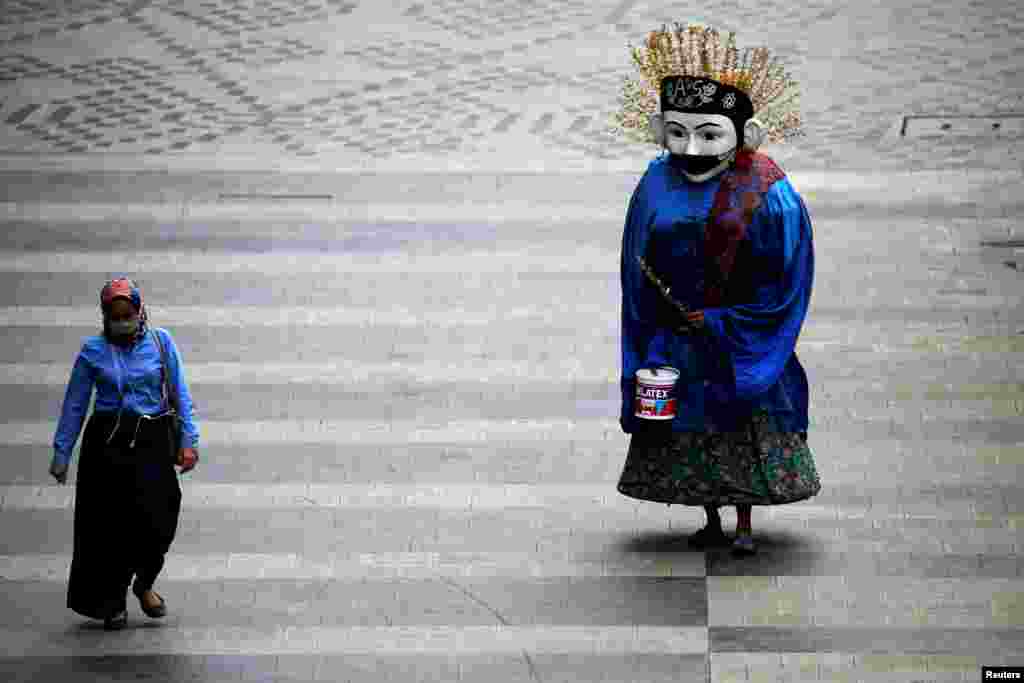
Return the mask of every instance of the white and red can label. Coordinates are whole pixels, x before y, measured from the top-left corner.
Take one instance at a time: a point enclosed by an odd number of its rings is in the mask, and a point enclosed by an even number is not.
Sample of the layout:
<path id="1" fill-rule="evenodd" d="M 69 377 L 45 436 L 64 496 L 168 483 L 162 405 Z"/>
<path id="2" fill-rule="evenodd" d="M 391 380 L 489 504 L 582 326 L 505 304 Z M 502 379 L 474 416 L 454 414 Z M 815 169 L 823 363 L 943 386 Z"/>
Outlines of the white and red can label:
<path id="1" fill-rule="evenodd" d="M 653 369 L 641 369 L 636 372 L 636 391 L 634 405 L 634 413 L 636 417 L 651 420 L 671 420 L 675 418 L 677 411 L 676 385 L 680 374 L 675 368 L 667 367 L 661 367 Z"/>

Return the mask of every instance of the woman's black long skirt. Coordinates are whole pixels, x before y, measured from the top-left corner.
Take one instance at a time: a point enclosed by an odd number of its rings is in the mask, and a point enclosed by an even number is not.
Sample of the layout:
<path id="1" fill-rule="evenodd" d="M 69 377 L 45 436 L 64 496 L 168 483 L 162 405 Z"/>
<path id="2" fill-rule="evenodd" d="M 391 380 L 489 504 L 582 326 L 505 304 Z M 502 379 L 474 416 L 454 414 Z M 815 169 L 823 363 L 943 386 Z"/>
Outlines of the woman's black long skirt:
<path id="1" fill-rule="evenodd" d="M 78 614 L 95 619 L 105 619 L 126 609 L 127 592 L 133 577 L 148 589 L 163 566 L 163 560 L 175 536 L 180 510 L 181 492 L 171 453 L 169 418 L 145 420 L 136 415 L 125 412 L 110 445 L 106 442 L 118 419 L 115 413 L 93 413 L 84 432 L 77 473 L 74 518 L 74 547 L 69 579 L 67 606 Z"/>

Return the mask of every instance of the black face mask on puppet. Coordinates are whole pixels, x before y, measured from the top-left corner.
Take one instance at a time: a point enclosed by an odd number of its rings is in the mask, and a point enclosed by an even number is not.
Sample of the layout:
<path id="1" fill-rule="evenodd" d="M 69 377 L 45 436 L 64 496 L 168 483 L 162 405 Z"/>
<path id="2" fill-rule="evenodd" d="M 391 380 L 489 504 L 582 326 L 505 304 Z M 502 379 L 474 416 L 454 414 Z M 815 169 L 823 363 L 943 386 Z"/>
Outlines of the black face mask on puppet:
<path id="1" fill-rule="evenodd" d="M 700 155 L 670 154 L 669 159 L 669 163 L 674 166 L 691 175 L 698 176 L 708 172 L 724 162 L 735 160 L 735 155 L 743 143 L 739 143 L 737 146 L 721 155 Z"/>

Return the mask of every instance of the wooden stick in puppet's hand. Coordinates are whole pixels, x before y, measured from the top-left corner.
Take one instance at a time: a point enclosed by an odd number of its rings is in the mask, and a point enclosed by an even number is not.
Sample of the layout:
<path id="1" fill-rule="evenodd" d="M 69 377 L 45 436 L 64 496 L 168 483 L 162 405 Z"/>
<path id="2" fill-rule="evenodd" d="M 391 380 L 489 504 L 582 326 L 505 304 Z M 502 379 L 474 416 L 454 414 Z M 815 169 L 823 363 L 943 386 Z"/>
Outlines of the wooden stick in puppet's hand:
<path id="1" fill-rule="evenodd" d="M 689 317 L 694 314 L 688 307 L 671 296 L 670 290 L 653 271 L 646 263 L 642 256 L 636 256 L 641 268 L 645 275 L 659 291 L 664 299 L 679 313 L 680 317 L 683 321 L 677 329 L 678 332 L 688 334 L 696 332 L 698 328 L 693 324 L 689 322 Z"/>

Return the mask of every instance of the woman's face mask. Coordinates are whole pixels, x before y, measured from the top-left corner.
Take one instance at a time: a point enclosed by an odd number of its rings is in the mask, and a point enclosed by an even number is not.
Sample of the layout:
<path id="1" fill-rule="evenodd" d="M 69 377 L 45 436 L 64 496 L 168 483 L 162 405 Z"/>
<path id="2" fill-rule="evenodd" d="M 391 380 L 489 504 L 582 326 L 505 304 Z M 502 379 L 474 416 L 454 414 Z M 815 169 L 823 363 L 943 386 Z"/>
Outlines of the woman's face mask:
<path id="1" fill-rule="evenodd" d="M 130 303 L 120 299 L 114 301 L 111 306 L 108 321 L 109 328 L 112 335 L 119 337 L 127 337 L 132 335 L 138 330 L 140 319 L 138 314 Z"/>
<path id="2" fill-rule="evenodd" d="M 112 334 L 116 336 L 129 336 L 133 334 L 137 331 L 139 324 L 139 318 L 130 318 L 125 320 L 115 321 L 111 320 L 109 326 Z"/>

